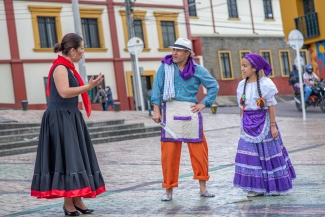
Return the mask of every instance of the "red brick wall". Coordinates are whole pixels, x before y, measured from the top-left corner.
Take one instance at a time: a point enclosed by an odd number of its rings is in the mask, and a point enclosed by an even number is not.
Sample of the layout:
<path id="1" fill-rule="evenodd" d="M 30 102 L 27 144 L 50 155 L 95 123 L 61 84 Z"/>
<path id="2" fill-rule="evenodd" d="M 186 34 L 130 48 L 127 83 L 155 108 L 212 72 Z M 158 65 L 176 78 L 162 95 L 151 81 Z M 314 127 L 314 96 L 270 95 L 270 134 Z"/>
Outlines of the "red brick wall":
<path id="1" fill-rule="evenodd" d="M 238 84 L 242 79 L 236 78 L 236 79 L 229 81 L 217 80 L 218 83 L 220 88 L 218 94 L 219 96 L 236 95 L 236 92 Z M 272 78 L 272 80 L 275 84 L 279 92 L 278 94 L 293 94 L 293 90 L 292 86 L 289 86 L 288 83 L 288 78 L 278 77 L 274 77 L 276 78 Z"/>

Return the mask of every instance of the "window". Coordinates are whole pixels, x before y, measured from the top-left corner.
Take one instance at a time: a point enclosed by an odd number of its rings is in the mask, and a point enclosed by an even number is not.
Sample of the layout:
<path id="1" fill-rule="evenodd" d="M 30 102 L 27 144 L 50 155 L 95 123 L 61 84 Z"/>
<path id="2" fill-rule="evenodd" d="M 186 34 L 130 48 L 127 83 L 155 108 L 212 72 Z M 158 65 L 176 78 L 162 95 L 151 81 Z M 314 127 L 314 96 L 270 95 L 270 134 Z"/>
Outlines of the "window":
<path id="1" fill-rule="evenodd" d="M 133 23 L 134 24 L 135 36 L 141 39 L 143 40 L 141 41 L 144 41 L 143 32 L 142 24 L 142 20 L 134 20 Z"/>
<path id="2" fill-rule="evenodd" d="M 264 11 L 265 19 L 274 19 L 272 5 L 272 0 L 263 0 L 264 7 Z"/>
<path id="3" fill-rule="evenodd" d="M 238 16 L 237 5 L 236 0 L 227 0 L 228 6 L 229 19 L 230 18 L 238 18 Z"/>
<path id="4" fill-rule="evenodd" d="M 147 36 L 146 23 L 145 17 L 146 15 L 146 11 L 139 11 L 135 10 L 131 13 L 133 13 L 134 21 L 133 19 L 133 24 L 135 32 L 135 36 L 140 38 L 143 40 L 144 46 L 143 52 L 148 52 L 152 49 L 149 48 Z M 125 51 L 128 52 L 127 45 L 129 39 L 127 23 L 126 15 L 125 10 L 121 10 L 119 11 L 122 18 L 124 34 L 125 46 Z"/>
<path id="5" fill-rule="evenodd" d="M 100 47 L 99 43 L 98 28 L 98 23 L 97 19 L 93 18 L 81 18 L 82 29 L 84 42 L 84 47 L 87 48 L 98 48 Z"/>
<path id="6" fill-rule="evenodd" d="M 223 80 L 233 80 L 234 78 L 233 74 L 232 65 L 231 55 L 230 51 L 218 51 L 219 64 L 221 76 L 222 81 Z"/>
<path id="7" fill-rule="evenodd" d="M 196 5 L 195 0 L 188 0 L 188 4 L 189 16 L 196 17 L 197 15 L 196 9 Z"/>
<path id="8" fill-rule="evenodd" d="M 272 59 L 272 54 L 270 50 L 262 50 L 261 49 L 260 54 L 270 65 L 272 69 L 272 71 L 270 75 L 267 77 L 273 78 L 274 76 L 274 71 Z M 263 74 L 264 76 L 264 73 Z"/>
<path id="9" fill-rule="evenodd" d="M 246 55 L 252 52 L 249 50 L 241 50 L 239 51 L 240 63 L 241 61 L 244 57 Z"/>
<path id="10" fill-rule="evenodd" d="M 170 50 L 167 46 L 173 45 L 177 38 L 179 38 L 178 27 L 177 16 L 178 18 L 179 13 L 167 12 L 154 12 L 154 14 L 156 18 L 156 22 L 158 33 L 159 45 L 159 49 L 157 50 L 161 51 L 170 52 Z"/>
<path id="11" fill-rule="evenodd" d="M 163 44 L 164 48 L 168 48 L 169 46 L 173 45 L 176 40 L 175 36 L 174 23 L 173 21 L 161 21 L 161 25 L 163 40 Z"/>
<path id="12" fill-rule="evenodd" d="M 300 64 L 307 65 L 309 62 L 307 56 L 308 58 L 307 52 L 309 51 L 305 50 L 300 50 L 300 55 L 304 61 L 304 62 Z"/>
<path id="13" fill-rule="evenodd" d="M 239 50 L 239 61 L 240 65 L 239 63 L 240 69 L 240 73 L 241 71 L 241 64 L 242 60 L 246 54 L 252 53 L 251 52 L 250 50 Z M 242 73 L 242 78 L 244 78 L 244 76 L 242 72 L 241 75 Z"/>
<path id="14" fill-rule="evenodd" d="M 310 13 L 314 13 L 315 11 L 314 0 L 304 0 L 303 3 L 304 11 L 305 15 Z"/>
<path id="15" fill-rule="evenodd" d="M 62 32 L 61 27 L 60 14 L 62 7 L 58 6 L 31 6 L 31 4 L 28 8 L 31 13 L 33 30 L 34 36 L 34 40 L 35 46 L 33 50 L 36 52 L 53 52 L 53 47 L 55 43 L 62 39 Z"/>
<path id="16" fill-rule="evenodd" d="M 43 48 L 51 48 L 58 42 L 57 37 L 55 21 L 55 17 L 44 17 L 41 16 L 37 17 L 39 31 L 40 43 L 40 47 Z"/>
<path id="17" fill-rule="evenodd" d="M 105 89 L 105 79 L 103 79 L 103 80 L 100 84 L 89 90 L 88 89 L 88 93 L 91 103 L 94 104 L 98 103 L 98 98 L 97 101 L 94 103 L 93 101 L 95 98 L 98 91 L 98 86 L 101 85 L 103 89 L 104 87 Z M 88 75 L 87 78 L 88 76 L 88 82 L 91 79 L 92 75 Z M 94 75 L 94 79 L 97 79 L 98 75 Z M 104 75 L 101 76 L 104 78 Z"/>
<path id="18" fill-rule="evenodd" d="M 288 77 L 290 73 L 290 64 L 291 66 L 290 59 L 290 55 L 289 51 L 285 50 L 279 50 L 279 54 L 280 64 L 281 73 L 282 77 Z"/>
<path id="19" fill-rule="evenodd" d="M 85 51 L 88 52 L 105 52 L 108 50 L 105 46 L 104 31 L 103 33 L 102 17 L 103 9 L 101 8 L 79 8 L 81 21 L 83 35 Z"/>

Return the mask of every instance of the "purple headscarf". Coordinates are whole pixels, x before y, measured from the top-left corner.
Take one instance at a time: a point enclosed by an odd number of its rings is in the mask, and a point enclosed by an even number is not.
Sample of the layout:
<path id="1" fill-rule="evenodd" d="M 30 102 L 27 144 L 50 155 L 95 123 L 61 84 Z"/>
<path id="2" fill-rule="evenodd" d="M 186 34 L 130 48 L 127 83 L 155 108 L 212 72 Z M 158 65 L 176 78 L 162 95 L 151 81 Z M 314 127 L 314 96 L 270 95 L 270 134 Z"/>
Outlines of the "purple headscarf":
<path id="1" fill-rule="evenodd" d="M 252 64 L 253 68 L 255 68 L 257 72 L 263 69 L 265 75 L 268 76 L 269 76 L 272 71 L 272 69 L 268 62 L 261 56 L 259 54 L 253 53 L 251 53 L 244 56 L 245 60 L 246 59 Z"/>
<path id="2" fill-rule="evenodd" d="M 179 70 L 180 72 L 180 76 L 185 80 L 189 79 L 190 78 L 194 75 L 195 71 L 195 67 L 193 58 L 190 56 L 188 61 L 183 70 L 184 71 Z M 172 56 L 171 54 L 164 57 L 161 62 L 169 65 L 173 63 Z"/>

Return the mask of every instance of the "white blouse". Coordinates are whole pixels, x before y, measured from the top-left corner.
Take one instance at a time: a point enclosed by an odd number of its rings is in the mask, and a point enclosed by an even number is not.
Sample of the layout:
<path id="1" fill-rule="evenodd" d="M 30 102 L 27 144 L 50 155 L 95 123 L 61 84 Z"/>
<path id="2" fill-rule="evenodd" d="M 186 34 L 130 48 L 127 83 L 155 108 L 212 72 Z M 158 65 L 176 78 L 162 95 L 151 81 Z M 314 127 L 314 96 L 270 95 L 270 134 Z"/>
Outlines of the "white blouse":
<path id="1" fill-rule="evenodd" d="M 274 96 L 278 93 L 278 91 L 275 85 L 271 79 L 267 77 L 262 77 L 260 80 L 260 88 L 263 99 L 266 101 L 265 109 L 267 109 L 269 105 L 270 106 L 278 104 Z M 256 110 L 261 108 L 256 105 L 257 104 L 257 100 L 260 98 L 258 93 L 257 86 L 257 82 L 253 82 L 251 83 L 247 83 L 246 85 L 246 89 L 245 93 L 246 97 L 245 106 L 245 110 Z M 238 105 L 241 109 L 240 100 L 243 94 L 244 85 L 245 83 L 245 78 L 244 80 L 240 81 L 237 88 L 237 99 Z"/>

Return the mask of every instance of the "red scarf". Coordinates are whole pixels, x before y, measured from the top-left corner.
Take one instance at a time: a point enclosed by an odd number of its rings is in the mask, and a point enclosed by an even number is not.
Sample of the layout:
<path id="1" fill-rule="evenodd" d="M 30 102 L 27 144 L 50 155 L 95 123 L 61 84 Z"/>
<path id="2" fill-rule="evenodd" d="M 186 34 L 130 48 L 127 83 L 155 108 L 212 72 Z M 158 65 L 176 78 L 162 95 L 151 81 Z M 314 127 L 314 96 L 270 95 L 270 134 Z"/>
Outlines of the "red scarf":
<path id="1" fill-rule="evenodd" d="M 48 78 L 46 94 L 49 98 L 50 96 L 50 79 L 54 68 L 59 65 L 63 65 L 71 70 L 78 81 L 80 87 L 84 85 L 84 83 L 78 72 L 76 70 L 74 64 L 67 59 L 59 55 L 58 54 L 58 58 L 55 60 L 54 60 L 51 68 L 48 74 Z M 91 113 L 91 105 L 89 97 L 87 92 L 81 93 L 83 102 L 86 112 L 87 116 L 89 117 Z"/>

